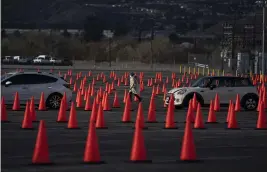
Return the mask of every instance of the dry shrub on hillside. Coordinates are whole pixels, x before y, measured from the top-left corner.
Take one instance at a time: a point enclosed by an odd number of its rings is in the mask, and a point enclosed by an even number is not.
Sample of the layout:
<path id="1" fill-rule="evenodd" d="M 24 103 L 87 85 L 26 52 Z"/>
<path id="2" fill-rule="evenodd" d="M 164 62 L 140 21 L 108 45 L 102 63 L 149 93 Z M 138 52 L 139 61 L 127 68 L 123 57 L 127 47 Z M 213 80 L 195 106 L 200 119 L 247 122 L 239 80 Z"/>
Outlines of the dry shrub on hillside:
<path id="1" fill-rule="evenodd" d="M 29 32 L 19 35 L 21 36 L 10 35 L 6 38 L 2 39 L 2 55 L 11 55 L 34 56 L 41 54 L 50 54 L 59 58 L 68 58 L 74 60 L 93 60 L 97 62 L 109 61 L 109 49 L 110 51 L 112 61 L 139 61 L 145 63 L 151 63 L 152 57 L 154 63 L 183 63 L 187 62 L 187 49 L 177 44 L 172 44 L 168 38 L 157 38 L 152 41 L 146 40 L 141 42 L 128 38 L 117 38 L 111 41 L 110 48 L 108 40 L 103 40 L 99 42 L 92 42 L 86 43 L 80 40 L 80 38 L 75 36 L 68 38 L 53 32 L 49 33 L 37 32 Z"/>

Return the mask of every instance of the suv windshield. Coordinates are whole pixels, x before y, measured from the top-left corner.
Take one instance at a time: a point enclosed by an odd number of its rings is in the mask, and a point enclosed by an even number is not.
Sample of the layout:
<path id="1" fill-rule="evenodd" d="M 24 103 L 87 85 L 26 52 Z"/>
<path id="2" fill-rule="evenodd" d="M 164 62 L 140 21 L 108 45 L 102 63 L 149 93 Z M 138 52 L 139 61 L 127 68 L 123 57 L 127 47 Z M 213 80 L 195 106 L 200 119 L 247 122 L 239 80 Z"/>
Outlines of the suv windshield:
<path id="1" fill-rule="evenodd" d="M 201 78 L 197 80 L 197 81 L 193 83 L 191 87 L 203 87 L 201 88 L 206 87 L 207 87 L 207 86 L 211 81 L 211 79 L 209 78 L 203 77 L 205 78 Z"/>

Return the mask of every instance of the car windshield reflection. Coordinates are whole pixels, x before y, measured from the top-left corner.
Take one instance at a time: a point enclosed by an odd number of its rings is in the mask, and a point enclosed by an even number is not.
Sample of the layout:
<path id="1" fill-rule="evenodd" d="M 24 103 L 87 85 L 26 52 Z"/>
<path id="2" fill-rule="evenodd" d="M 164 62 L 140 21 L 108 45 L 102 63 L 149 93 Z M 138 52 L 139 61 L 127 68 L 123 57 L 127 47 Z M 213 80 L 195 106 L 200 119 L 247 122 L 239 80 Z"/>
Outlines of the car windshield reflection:
<path id="1" fill-rule="evenodd" d="M 7 78 L 13 74 L 3 74 L 5 75 L 1 75 L 1 81 L 5 80 Z"/>

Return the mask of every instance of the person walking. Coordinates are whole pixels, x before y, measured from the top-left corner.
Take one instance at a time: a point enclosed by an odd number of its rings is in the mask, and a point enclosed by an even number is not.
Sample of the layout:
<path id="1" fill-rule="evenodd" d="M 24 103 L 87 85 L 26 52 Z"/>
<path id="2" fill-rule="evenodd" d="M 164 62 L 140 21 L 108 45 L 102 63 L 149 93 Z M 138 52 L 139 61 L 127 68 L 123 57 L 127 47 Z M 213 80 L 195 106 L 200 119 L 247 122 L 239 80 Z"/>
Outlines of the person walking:
<path id="1" fill-rule="evenodd" d="M 138 94 L 136 90 L 138 85 L 137 79 L 135 73 L 131 73 L 130 76 L 130 87 L 129 91 L 131 103 L 132 101 L 133 95 L 138 98 L 138 101 L 141 102 L 142 100 L 142 99 Z"/>

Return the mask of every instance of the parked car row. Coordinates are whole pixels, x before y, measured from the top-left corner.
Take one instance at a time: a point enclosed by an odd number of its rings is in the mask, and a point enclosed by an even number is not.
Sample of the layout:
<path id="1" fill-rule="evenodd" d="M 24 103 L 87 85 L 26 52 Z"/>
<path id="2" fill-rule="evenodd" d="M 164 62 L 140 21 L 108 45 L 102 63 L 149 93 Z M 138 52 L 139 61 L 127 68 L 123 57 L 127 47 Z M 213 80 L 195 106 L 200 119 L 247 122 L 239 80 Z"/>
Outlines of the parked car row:
<path id="1" fill-rule="evenodd" d="M 47 55 L 40 55 L 36 57 L 14 56 L 7 56 L 1 57 L 1 60 L 2 64 L 14 64 L 31 65 L 49 65 L 66 66 L 72 66 L 73 64 L 71 60 L 65 59 L 58 59 L 54 57 Z"/>

